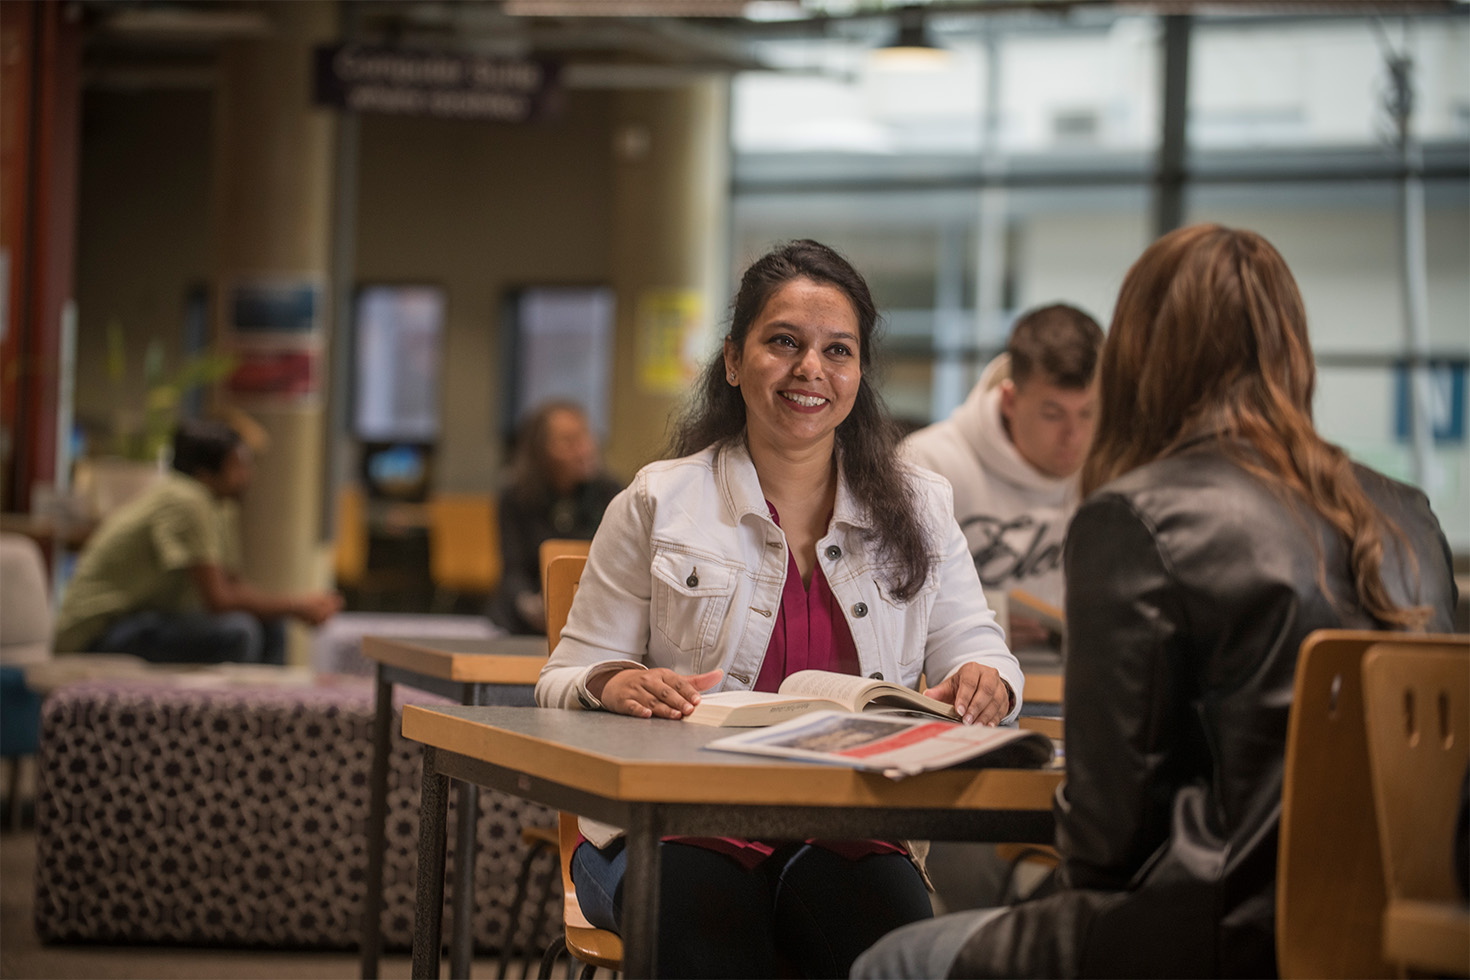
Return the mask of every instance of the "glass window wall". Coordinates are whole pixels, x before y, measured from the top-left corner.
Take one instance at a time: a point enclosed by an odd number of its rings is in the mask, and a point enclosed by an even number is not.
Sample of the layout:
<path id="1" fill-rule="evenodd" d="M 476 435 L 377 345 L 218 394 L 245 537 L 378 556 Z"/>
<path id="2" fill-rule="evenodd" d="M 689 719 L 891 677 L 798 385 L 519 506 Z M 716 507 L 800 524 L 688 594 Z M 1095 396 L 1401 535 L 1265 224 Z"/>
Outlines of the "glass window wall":
<path id="1" fill-rule="evenodd" d="M 1107 325 L 1121 277 L 1155 234 L 1164 60 L 1161 18 L 1088 12 L 1071 18 L 932 15 L 928 29 L 951 54 L 940 68 L 905 75 L 876 68 L 868 53 L 885 35 L 875 26 L 827 39 L 772 42 L 761 54 L 789 71 L 738 77 L 733 96 L 734 177 L 732 275 L 777 239 L 814 236 L 844 250 L 869 277 L 889 324 L 881 382 L 891 408 L 916 425 L 945 416 L 963 399 L 1021 311 L 1042 302 L 1071 301 Z M 1191 22 L 1183 216 L 1257 229 L 1281 250 L 1297 275 L 1307 304 L 1321 374 L 1316 410 L 1322 432 L 1368 464 L 1425 487 L 1457 551 L 1470 550 L 1470 481 L 1464 367 L 1470 360 L 1470 73 L 1470 17 L 1197 17 Z M 1414 95 L 1410 131 L 1423 176 L 1423 326 L 1411 331 L 1405 298 L 1403 160 L 1392 104 L 1394 58 L 1407 65 Z M 1416 445 L 1403 406 L 1417 389 L 1439 435 Z M 1409 366 L 1432 362 L 1435 372 L 1417 383 Z"/>

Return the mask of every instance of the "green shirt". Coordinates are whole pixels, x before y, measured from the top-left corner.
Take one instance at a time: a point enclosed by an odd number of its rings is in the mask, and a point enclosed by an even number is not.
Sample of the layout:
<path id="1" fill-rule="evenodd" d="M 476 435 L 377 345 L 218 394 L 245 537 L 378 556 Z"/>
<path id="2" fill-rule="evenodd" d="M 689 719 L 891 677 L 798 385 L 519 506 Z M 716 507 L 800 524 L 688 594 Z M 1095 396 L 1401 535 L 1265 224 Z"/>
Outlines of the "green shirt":
<path id="1" fill-rule="evenodd" d="M 232 573 L 239 569 L 238 509 L 232 501 L 220 501 L 203 483 L 173 470 L 137 498 L 122 507 L 102 525 L 83 550 L 59 610 L 54 647 L 57 652 L 85 651 L 119 616 L 144 610 L 180 612 L 203 609 L 203 603 L 190 571 L 192 567 L 213 565 Z"/>

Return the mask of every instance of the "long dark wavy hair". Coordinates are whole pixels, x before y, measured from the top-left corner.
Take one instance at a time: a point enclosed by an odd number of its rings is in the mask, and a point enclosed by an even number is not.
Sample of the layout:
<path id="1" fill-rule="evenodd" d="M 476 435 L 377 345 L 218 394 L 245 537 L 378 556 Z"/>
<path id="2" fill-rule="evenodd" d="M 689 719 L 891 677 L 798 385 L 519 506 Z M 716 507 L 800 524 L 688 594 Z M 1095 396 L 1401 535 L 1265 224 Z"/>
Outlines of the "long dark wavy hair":
<path id="1" fill-rule="evenodd" d="M 1386 537 L 1402 540 L 1402 531 L 1378 511 L 1361 487 L 1347 454 L 1315 431 L 1311 408 L 1316 377 L 1303 300 L 1283 257 L 1259 234 L 1202 223 L 1175 230 L 1152 244 L 1133 265 L 1123 282 L 1100 364 L 1101 394 L 1097 433 L 1080 478 L 1084 494 L 1141 465 L 1174 452 L 1206 423 L 1215 427 L 1223 449 L 1267 484 L 1325 519 L 1346 541 L 1358 603 L 1379 622 L 1396 627 L 1418 627 L 1429 616 L 1426 608 L 1397 606 L 1381 576 Z M 1234 439 L 1249 445 L 1251 453 L 1232 449 Z"/>
<path id="2" fill-rule="evenodd" d="M 749 329 L 776 291 L 797 278 L 838 288 L 849 298 L 858 319 L 861 379 L 852 410 L 835 432 L 838 464 L 850 492 L 871 517 L 871 536 L 879 563 L 889 568 L 889 592 L 902 601 L 918 593 L 933 561 L 915 499 L 914 487 L 896 453 L 903 430 L 893 421 L 870 379 L 879 318 L 866 281 L 840 253 L 815 241 L 802 239 L 780 245 L 747 267 L 732 305 L 731 326 L 724 340 L 742 351 Z M 691 455 L 713 445 L 726 446 L 744 440 L 747 410 L 740 390 L 726 383 L 726 370 L 722 352 L 715 353 L 699 376 L 685 409 L 675 424 L 665 456 L 672 458 Z"/>

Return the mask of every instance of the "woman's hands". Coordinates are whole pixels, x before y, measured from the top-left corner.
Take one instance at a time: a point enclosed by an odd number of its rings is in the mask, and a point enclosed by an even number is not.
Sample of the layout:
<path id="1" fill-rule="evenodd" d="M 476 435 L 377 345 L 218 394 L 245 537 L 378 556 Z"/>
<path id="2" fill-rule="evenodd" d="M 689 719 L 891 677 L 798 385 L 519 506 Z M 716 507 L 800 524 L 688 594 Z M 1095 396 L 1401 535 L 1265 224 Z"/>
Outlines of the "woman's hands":
<path id="1" fill-rule="evenodd" d="M 645 669 L 627 669 L 592 679 L 588 686 L 589 693 L 600 700 L 606 710 L 643 718 L 656 717 L 681 719 L 691 713 L 700 700 L 699 692 L 709 689 L 719 682 L 723 674 L 721 668 L 697 675 L 682 675 L 666 668 Z M 600 680 L 602 689 L 597 689 Z"/>
<path id="2" fill-rule="evenodd" d="M 925 696 L 953 704 L 965 724 L 996 725 L 1011 711 L 1013 695 L 1009 687 L 994 668 L 971 662 L 966 664 L 940 684 L 924 691 Z"/>

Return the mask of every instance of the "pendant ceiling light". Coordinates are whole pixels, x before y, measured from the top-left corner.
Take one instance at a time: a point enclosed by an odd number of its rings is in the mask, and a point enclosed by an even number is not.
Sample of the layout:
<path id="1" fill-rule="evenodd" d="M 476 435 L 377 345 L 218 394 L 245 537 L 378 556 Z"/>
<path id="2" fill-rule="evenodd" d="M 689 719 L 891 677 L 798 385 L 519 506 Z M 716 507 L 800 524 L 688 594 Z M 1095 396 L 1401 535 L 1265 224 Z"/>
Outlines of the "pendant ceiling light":
<path id="1" fill-rule="evenodd" d="M 951 53 L 933 41 L 929 33 L 924 6 L 908 5 L 898 11 L 898 30 L 892 41 L 871 51 L 870 56 L 873 67 L 885 70 L 919 71 L 936 70 L 946 66 Z"/>

